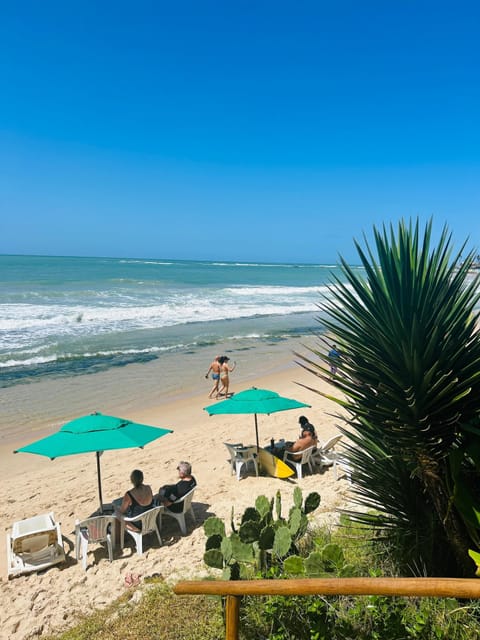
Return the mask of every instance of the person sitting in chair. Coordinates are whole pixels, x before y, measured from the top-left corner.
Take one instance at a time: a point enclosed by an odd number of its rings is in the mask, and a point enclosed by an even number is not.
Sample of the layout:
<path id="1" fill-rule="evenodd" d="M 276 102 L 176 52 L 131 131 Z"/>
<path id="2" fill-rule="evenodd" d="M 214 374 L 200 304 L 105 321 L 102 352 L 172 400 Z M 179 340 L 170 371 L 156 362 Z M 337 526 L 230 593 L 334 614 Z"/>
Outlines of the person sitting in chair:
<path id="1" fill-rule="evenodd" d="M 131 472 L 130 479 L 134 488 L 126 492 L 123 498 L 119 511 L 120 516 L 133 517 L 140 515 L 153 507 L 153 494 L 150 485 L 143 484 L 144 476 L 141 470 L 136 469 Z M 141 522 L 131 523 L 126 522 L 126 527 L 136 531 L 141 530 Z"/>
<path id="2" fill-rule="evenodd" d="M 182 513 L 182 506 L 181 502 L 177 503 L 175 502 L 191 491 L 196 485 L 196 481 L 191 472 L 192 470 L 190 462 L 180 461 L 177 467 L 179 477 L 179 481 L 173 485 L 165 485 L 160 488 L 158 493 L 157 500 L 158 504 L 162 504 L 171 511 L 175 513 Z"/>
<path id="3" fill-rule="evenodd" d="M 318 443 L 318 438 L 313 425 L 309 423 L 308 419 L 304 416 L 300 416 L 299 421 L 301 428 L 301 433 L 299 438 L 292 444 L 286 447 L 286 451 L 291 452 L 297 452 L 300 454 L 292 459 L 299 461 L 301 458 L 301 452 L 310 447 L 314 446 L 316 447 Z"/>

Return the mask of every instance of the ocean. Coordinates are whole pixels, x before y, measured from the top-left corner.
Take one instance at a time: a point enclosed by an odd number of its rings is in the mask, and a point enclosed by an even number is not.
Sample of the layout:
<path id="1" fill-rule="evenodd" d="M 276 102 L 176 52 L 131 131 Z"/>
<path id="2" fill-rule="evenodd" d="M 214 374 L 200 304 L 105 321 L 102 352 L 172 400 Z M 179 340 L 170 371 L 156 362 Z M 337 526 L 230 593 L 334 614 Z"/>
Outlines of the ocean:
<path id="1" fill-rule="evenodd" d="M 246 342 L 280 340 L 317 331 L 321 328 L 315 318 L 319 313 L 318 306 L 333 272 L 338 276 L 338 269 L 332 265 L 238 263 L 98 258 L 15 256 L 0 256 L 0 387 L 33 381 L 39 377 L 83 374 L 161 357 L 168 353 L 182 353 L 208 346 L 213 353 L 224 342 L 234 342 L 240 350 Z"/>
<path id="2" fill-rule="evenodd" d="M 117 408 L 127 410 L 126 389 L 147 399 L 155 388 L 155 397 L 169 397 L 205 388 L 204 373 L 214 355 L 226 353 L 235 361 L 245 377 L 270 371 L 285 358 L 293 361 L 292 350 L 301 341 L 312 341 L 322 330 L 320 304 L 335 276 L 343 278 L 337 265 L 315 264 L 272 264 L 208 261 L 186 261 L 158 259 L 4 256 L 0 258 L 0 439 L 2 427 L 11 430 L 11 424 L 25 425 L 63 419 L 61 407 L 67 401 L 72 412 L 85 410 L 83 393 L 98 398 L 98 375 L 103 373 L 103 388 Z M 57 402 L 50 395 L 63 395 Z M 108 381 L 118 380 L 117 388 Z M 139 386 L 131 388 L 133 378 Z"/>

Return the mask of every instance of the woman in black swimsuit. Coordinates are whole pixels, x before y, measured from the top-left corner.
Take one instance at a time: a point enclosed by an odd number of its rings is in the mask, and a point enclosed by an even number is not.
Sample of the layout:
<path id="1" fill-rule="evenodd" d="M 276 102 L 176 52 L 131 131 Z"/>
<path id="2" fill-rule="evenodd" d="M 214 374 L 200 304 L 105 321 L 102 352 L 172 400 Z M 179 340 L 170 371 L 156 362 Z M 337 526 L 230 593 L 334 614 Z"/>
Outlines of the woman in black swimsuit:
<path id="1" fill-rule="evenodd" d="M 120 509 L 121 514 L 127 517 L 134 517 L 143 513 L 153 507 L 153 494 L 150 485 L 143 484 L 144 477 L 142 471 L 135 469 L 131 474 L 130 479 L 133 485 L 133 489 L 125 493 Z M 126 523 L 127 528 L 139 531 L 142 523 L 137 523 L 133 525 L 130 523 Z"/>

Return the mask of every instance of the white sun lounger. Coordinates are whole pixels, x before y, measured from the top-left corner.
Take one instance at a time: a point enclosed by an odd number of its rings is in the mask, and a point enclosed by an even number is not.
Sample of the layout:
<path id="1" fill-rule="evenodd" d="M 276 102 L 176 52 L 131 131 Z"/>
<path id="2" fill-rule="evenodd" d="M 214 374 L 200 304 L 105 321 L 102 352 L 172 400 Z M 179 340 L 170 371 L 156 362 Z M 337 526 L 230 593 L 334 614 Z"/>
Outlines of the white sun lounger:
<path id="1" fill-rule="evenodd" d="M 7 565 L 8 577 L 42 570 L 58 563 L 65 561 L 65 556 L 60 528 L 60 524 L 55 521 L 54 513 L 50 512 L 15 522 L 10 533 L 7 533 Z"/>

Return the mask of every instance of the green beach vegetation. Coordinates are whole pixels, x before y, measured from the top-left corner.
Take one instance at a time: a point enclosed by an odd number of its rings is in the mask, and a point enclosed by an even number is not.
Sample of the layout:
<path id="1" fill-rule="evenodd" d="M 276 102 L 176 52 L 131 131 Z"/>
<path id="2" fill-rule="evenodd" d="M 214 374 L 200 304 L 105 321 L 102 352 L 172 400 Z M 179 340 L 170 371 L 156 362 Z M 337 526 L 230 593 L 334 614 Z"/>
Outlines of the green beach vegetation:
<path id="1" fill-rule="evenodd" d="M 328 396 L 347 413 L 342 430 L 350 442 L 345 453 L 354 475 L 353 496 L 361 511 L 350 514 L 356 521 L 368 525 L 375 536 L 389 542 L 389 552 L 396 554 L 402 575 L 471 577 L 477 568 L 473 560 L 480 549 L 480 339 L 478 329 L 479 276 L 472 277 L 473 251 L 461 260 L 465 245 L 453 255 L 451 236 L 445 227 L 437 246 L 432 248 L 432 221 L 427 224 L 422 234 L 418 224 L 405 224 L 402 220 L 396 229 L 374 230 L 375 251 L 366 243 L 366 249 L 355 243 L 365 275 L 356 274 L 343 259 L 340 264 L 348 282 L 336 279 L 332 285 L 333 299 L 324 306 L 328 318 L 322 321 L 334 335 L 342 355 L 339 371 L 330 381 L 336 393 Z M 319 350 L 312 350 L 312 357 L 300 357 L 301 364 L 316 376 L 329 380 L 328 358 Z"/>
<path id="2" fill-rule="evenodd" d="M 480 607 L 479 603 L 440 598 L 392 598 L 380 596 L 350 597 L 317 596 L 275 597 L 245 597 L 242 602 L 240 636 L 241 640 L 366 640 L 478 640 L 480 636 Z M 118 638 L 150 640 L 223 640 L 225 636 L 223 603 L 219 597 L 175 596 L 170 587 L 159 578 L 145 579 L 149 583 L 138 590 L 132 588 L 105 609 L 84 617 L 77 625 L 64 633 L 45 637 L 45 640 L 108 640 Z M 314 576 L 321 577 L 367 576 L 376 577 L 398 575 L 399 569 L 382 541 L 375 540 L 369 528 L 342 515 L 339 528 L 309 528 L 296 542 L 295 555 L 306 561 L 314 555 L 318 556 Z M 299 576 L 297 572 L 291 573 L 284 566 L 294 568 L 289 551 L 284 556 L 258 570 L 250 558 L 243 563 L 250 566 L 246 573 L 251 579 L 282 576 L 286 579 Z M 207 530 L 210 534 L 211 525 L 207 525 Z"/>
<path id="3" fill-rule="evenodd" d="M 292 509 L 283 515 L 280 498 L 258 497 L 236 523 L 232 512 L 229 535 L 224 522 L 214 517 L 204 523 L 206 538 L 205 563 L 219 576 L 230 579 L 367 576 L 376 577 L 421 576 L 471 577 L 475 574 L 480 542 L 480 340 L 478 332 L 479 276 L 471 277 L 474 252 L 461 259 L 465 247 L 452 256 L 451 236 L 444 228 L 437 247 L 432 247 L 432 222 L 421 233 L 418 224 L 400 222 L 397 229 L 374 230 L 376 252 L 356 244 L 364 272 L 361 276 L 342 260 L 340 264 L 348 282 L 333 281 L 323 323 L 334 336 L 342 357 L 334 377 L 324 348 L 310 350 L 311 355 L 298 354 L 301 365 L 333 387 L 328 397 L 342 408 L 343 432 L 349 441 L 344 454 L 353 476 L 352 494 L 358 508 L 344 513 L 335 529 L 309 527 L 307 515 L 317 508 L 321 497 L 312 493 L 305 499 L 296 487 Z M 471 640 L 480 638 L 480 604 L 474 601 L 439 598 L 279 596 L 244 598 L 241 609 L 241 640 L 332 640 L 366 639 Z M 86 618 L 78 627 L 49 640 L 82 640 L 89 638 L 223 639 L 223 601 L 211 597 L 175 597 L 167 585 L 152 583 L 137 603 L 129 599 L 131 592 L 107 609 Z M 320 341 L 330 347 L 329 340 L 320 335 Z"/>

